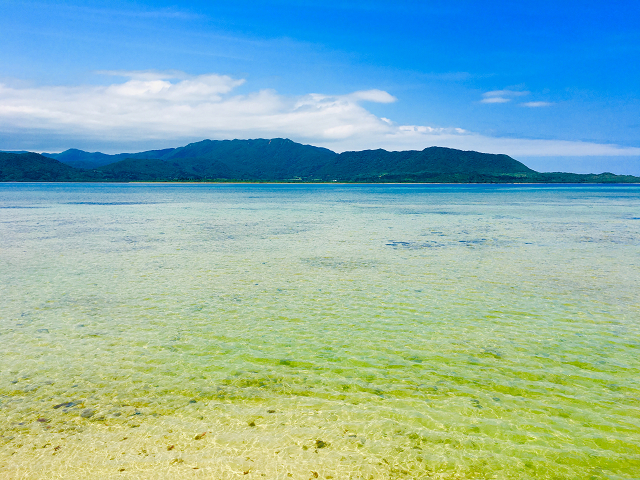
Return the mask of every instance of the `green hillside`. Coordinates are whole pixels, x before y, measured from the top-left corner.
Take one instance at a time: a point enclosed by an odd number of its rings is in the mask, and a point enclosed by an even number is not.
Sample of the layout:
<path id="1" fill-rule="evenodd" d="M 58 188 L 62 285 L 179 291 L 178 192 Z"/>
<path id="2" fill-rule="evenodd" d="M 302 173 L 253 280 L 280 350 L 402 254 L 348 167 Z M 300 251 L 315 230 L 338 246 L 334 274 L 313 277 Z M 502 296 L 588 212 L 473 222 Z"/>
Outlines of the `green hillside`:
<path id="1" fill-rule="evenodd" d="M 237 178 L 237 175 L 224 164 L 215 160 L 186 158 L 180 161 L 138 158 L 130 158 L 95 169 L 94 174 L 106 181 L 195 181 L 225 179 Z"/>
<path id="2" fill-rule="evenodd" d="M 49 153 L 43 153 L 42 155 L 59 161 L 65 164 L 76 168 L 85 169 L 91 169 L 110 164 L 122 159 L 119 155 L 110 155 L 99 152 L 87 152 L 76 149 L 69 149 L 63 152 L 55 154 Z"/>
<path id="3" fill-rule="evenodd" d="M 430 178 L 445 175 L 467 179 L 471 176 L 525 175 L 535 172 L 507 155 L 486 154 L 472 151 L 464 151 L 439 147 L 432 147 L 419 151 L 407 151 L 391 152 L 381 149 L 350 152 L 344 152 L 317 172 L 320 178 L 353 181 L 375 181 L 380 178 L 392 181 L 424 181 Z"/>
<path id="4" fill-rule="evenodd" d="M 208 140 L 195 143 L 176 149 L 162 159 L 175 161 L 180 164 L 184 164 L 185 159 L 198 159 L 199 165 L 205 165 L 207 160 L 225 164 L 234 174 L 235 178 L 262 180 L 284 180 L 298 178 L 306 179 L 310 177 L 338 154 L 327 149 L 297 143 L 287 139 L 275 139 L 235 140 L 212 141 Z"/>
<path id="5" fill-rule="evenodd" d="M 339 154 L 327 149 L 296 143 L 287 139 L 272 139 L 203 141 L 176 148 L 110 155 L 73 149 L 57 154 L 14 153 L 0 152 L 0 181 L 83 181 L 87 182 L 176 181 L 292 181 L 304 182 L 411 183 L 640 183 L 640 177 L 615 175 L 608 173 L 583 175 L 570 173 L 539 173 L 507 155 L 491 154 L 437 147 L 432 147 L 419 151 L 390 152 L 382 149 L 346 152 Z"/>
<path id="6" fill-rule="evenodd" d="M 299 178 L 308 178 L 338 154 L 327 149 L 299 144 L 287 139 L 270 139 L 240 140 L 207 140 L 189 144 L 183 147 L 113 155 L 108 155 L 98 152 L 85 152 L 73 149 L 57 154 L 44 154 L 71 166 L 87 169 L 98 169 L 112 175 L 115 170 L 101 168 L 128 159 L 153 159 L 169 162 L 173 167 L 156 164 L 148 164 L 149 171 L 142 171 L 143 163 L 128 163 L 120 166 L 127 178 L 149 179 L 164 175 L 168 178 L 228 178 L 248 180 L 283 180 Z"/>
<path id="7" fill-rule="evenodd" d="M 137 153 L 123 153 L 112 155 L 106 154 L 99 152 L 87 152 L 76 149 L 69 149 L 60 153 L 44 153 L 41 155 L 55 159 L 72 167 L 84 169 L 94 169 L 120 161 L 129 158 L 161 159 L 175 149 L 171 148 L 162 150 L 155 150 Z"/>
<path id="8" fill-rule="evenodd" d="M 19 154 L 13 153 L 0 152 L 0 181 L 17 181 L 52 182 L 85 181 L 89 180 L 86 173 L 63 163 L 36 153 L 23 153 Z"/>

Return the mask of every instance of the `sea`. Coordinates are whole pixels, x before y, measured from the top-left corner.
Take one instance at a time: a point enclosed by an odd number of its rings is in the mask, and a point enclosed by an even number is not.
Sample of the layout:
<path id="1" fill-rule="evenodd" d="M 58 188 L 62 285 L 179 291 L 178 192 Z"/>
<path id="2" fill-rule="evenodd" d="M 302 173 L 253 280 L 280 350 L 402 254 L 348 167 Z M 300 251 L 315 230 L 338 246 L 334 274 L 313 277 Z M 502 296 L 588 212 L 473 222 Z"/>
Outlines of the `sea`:
<path id="1" fill-rule="evenodd" d="M 640 185 L 113 184 L 5 183 L 0 184 L 0 478 L 5 479 L 552 479 L 640 479 Z"/>

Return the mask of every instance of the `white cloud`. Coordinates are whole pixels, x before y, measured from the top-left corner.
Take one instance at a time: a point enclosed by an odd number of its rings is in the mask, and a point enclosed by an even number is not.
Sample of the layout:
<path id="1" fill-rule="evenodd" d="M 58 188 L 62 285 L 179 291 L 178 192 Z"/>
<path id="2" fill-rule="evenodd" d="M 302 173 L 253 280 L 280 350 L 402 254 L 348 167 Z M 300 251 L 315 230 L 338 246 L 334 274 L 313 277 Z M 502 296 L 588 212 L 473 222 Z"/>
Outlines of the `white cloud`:
<path id="1" fill-rule="evenodd" d="M 161 71 L 155 70 L 142 70 L 138 71 L 120 70 L 102 70 L 94 72 L 99 75 L 115 76 L 128 78 L 138 80 L 156 80 L 179 79 L 184 79 L 190 77 L 183 72 L 176 70 Z"/>
<path id="2" fill-rule="evenodd" d="M 511 101 L 514 97 L 525 96 L 531 93 L 527 91 L 505 90 L 496 90 L 492 91 L 486 92 L 482 94 L 483 98 L 480 103 L 494 104 L 492 103 L 506 103 Z"/>
<path id="3" fill-rule="evenodd" d="M 613 144 L 599 144 L 587 142 L 533 139 L 503 138 L 490 137 L 459 129 L 438 129 L 420 126 L 402 126 L 395 131 L 387 134 L 376 144 L 376 148 L 385 148 L 389 150 L 422 149 L 428 146 L 434 145 L 465 150 L 472 150 L 490 153 L 505 153 L 515 158 L 522 157 L 575 157 L 607 156 L 609 157 L 640 156 L 640 148 L 630 147 L 623 147 Z M 363 147 L 361 147 L 343 149 L 359 149 Z"/>
<path id="4" fill-rule="evenodd" d="M 355 101 L 363 100 L 361 101 L 369 101 L 379 103 L 392 103 L 396 101 L 396 98 L 385 91 L 374 89 L 372 90 L 362 91 L 358 91 L 351 94 L 347 97 Z"/>
<path id="5" fill-rule="evenodd" d="M 512 100 L 507 98 L 501 97 L 489 97 L 481 100 L 481 103 L 505 103 L 510 101 Z"/>
<path id="6" fill-rule="evenodd" d="M 505 96 L 509 97 L 526 96 L 531 92 L 527 91 L 505 90 L 494 90 L 496 91 L 491 91 L 483 93 L 483 97 L 505 97 Z"/>
<path id="7" fill-rule="evenodd" d="M 498 90 L 486 92 L 482 94 L 482 99 L 479 103 L 492 104 L 505 103 L 510 102 L 515 98 L 529 95 L 530 91 L 504 89 L 506 90 Z M 521 106 L 531 108 L 537 108 L 550 106 L 554 103 L 543 101 L 531 101 L 529 102 L 523 102 L 518 104 Z"/>
<path id="8" fill-rule="evenodd" d="M 272 90 L 261 90 L 241 95 L 234 92 L 245 80 L 217 74 L 190 76 L 180 72 L 107 72 L 117 76 L 126 76 L 127 80 L 104 86 L 52 86 L 32 87 L 0 85 L 0 129 L 7 138 L 30 138 L 25 143 L 34 144 L 33 138 L 57 138 L 57 145 L 66 138 L 67 148 L 75 146 L 80 138 L 84 145 L 91 142 L 111 145 L 110 152 L 123 151 L 126 145 L 145 143 L 156 148 L 181 145 L 189 141 L 205 139 L 289 137 L 293 140 L 330 148 L 336 151 L 384 148 L 390 150 L 421 149 L 435 145 L 519 156 L 583 156 L 598 155 L 603 156 L 640 155 L 640 149 L 580 142 L 499 138 L 483 136 L 460 128 L 443 128 L 420 125 L 400 125 L 387 118 L 376 116 L 362 106 L 362 102 L 390 103 L 397 99 L 383 90 L 359 91 L 344 95 L 310 94 L 294 97 L 281 95 Z M 503 90 L 485 93 L 485 99 L 502 99 L 523 96 L 528 92 Z M 4 144 L 0 149 L 22 149 L 20 144 Z"/>
<path id="9" fill-rule="evenodd" d="M 552 102 L 538 101 L 532 101 L 534 102 L 529 102 L 521 103 L 520 105 L 525 107 L 534 108 L 544 107 L 553 105 L 553 103 Z"/>

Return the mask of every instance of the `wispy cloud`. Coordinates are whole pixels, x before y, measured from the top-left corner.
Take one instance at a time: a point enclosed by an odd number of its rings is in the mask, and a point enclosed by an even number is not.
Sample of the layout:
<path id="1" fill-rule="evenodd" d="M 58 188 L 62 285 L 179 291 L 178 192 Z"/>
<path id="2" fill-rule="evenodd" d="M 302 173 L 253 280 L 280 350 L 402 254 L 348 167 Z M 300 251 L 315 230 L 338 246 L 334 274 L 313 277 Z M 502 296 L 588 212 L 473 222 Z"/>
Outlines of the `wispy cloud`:
<path id="1" fill-rule="evenodd" d="M 511 101 L 511 99 L 502 97 L 489 97 L 481 100 L 481 103 L 489 103 L 487 104 L 496 103 L 506 103 Z"/>
<path id="2" fill-rule="evenodd" d="M 482 94 L 483 100 L 482 98 L 481 103 L 491 104 L 498 103 L 505 103 L 509 102 L 516 97 L 529 95 L 530 92 L 526 91 L 508 90 L 496 90 L 494 91 L 490 91 Z"/>
<path id="3" fill-rule="evenodd" d="M 389 94 L 388 92 L 376 89 L 371 89 L 373 90 L 359 91 L 355 92 L 347 96 L 354 101 L 368 101 L 378 103 L 391 103 L 396 102 L 397 98 Z"/>
<path id="4" fill-rule="evenodd" d="M 522 103 L 519 105 L 526 107 L 532 108 L 545 107 L 553 105 L 555 103 L 550 102 L 540 101 L 531 101 L 533 102 L 528 102 Z"/>
<path id="5" fill-rule="evenodd" d="M 281 95 L 272 90 L 259 90 L 241 95 L 234 92 L 245 80 L 217 74 L 191 76 L 182 72 L 134 71 L 101 72 L 126 79 L 101 86 L 48 86 L 36 87 L 0 85 L 0 131 L 12 132 L 12 138 L 34 138 L 83 139 L 83 144 L 93 141 L 112 145 L 111 152 L 142 141 L 159 145 L 178 145 L 182 142 L 204 139 L 284 137 L 333 149 L 337 151 L 382 148 L 391 150 L 420 149 L 434 145 L 471 150 L 527 156 L 564 155 L 640 155 L 640 148 L 625 148 L 609 145 L 551 140 L 532 140 L 488 137 L 456 127 L 447 128 L 422 125 L 400 125 L 388 118 L 376 116 L 363 106 L 363 102 L 391 103 L 397 99 L 384 90 L 363 90 L 344 95 L 313 93 L 293 97 Z M 524 92 L 504 90 L 487 93 L 486 99 L 514 98 L 528 94 Z M 0 149 L 22 149 L 20 144 L 0 145 Z"/>
<path id="6" fill-rule="evenodd" d="M 137 71 L 123 70 L 100 70 L 94 72 L 95 74 L 109 76 L 114 76 L 138 80 L 159 80 L 182 79 L 190 78 L 188 74 L 178 70 L 168 70 L 164 71 L 154 70 L 141 70 Z"/>

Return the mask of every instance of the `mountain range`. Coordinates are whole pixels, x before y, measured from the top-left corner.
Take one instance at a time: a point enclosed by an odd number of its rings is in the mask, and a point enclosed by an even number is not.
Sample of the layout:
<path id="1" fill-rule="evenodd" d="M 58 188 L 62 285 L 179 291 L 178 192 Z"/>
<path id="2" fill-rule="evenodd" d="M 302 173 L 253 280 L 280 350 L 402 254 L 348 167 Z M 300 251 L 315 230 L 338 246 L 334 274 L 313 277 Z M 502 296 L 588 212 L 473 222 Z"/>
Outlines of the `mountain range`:
<path id="1" fill-rule="evenodd" d="M 420 151 L 402 151 L 370 150 L 336 153 L 328 149 L 300 144 L 287 139 L 276 138 L 247 140 L 206 140 L 181 147 L 133 153 L 108 154 L 71 149 L 60 153 L 0 152 L 0 181 L 91 182 L 176 181 L 322 182 L 390 183 L 395 182 L 460 183 L 640 183 L 640 177 L 615 175 L 608 173 L 586 175 L 567 173 L 539 173 L 507 155 L 482 153 L 439 147 L 430 147 Z"/>

